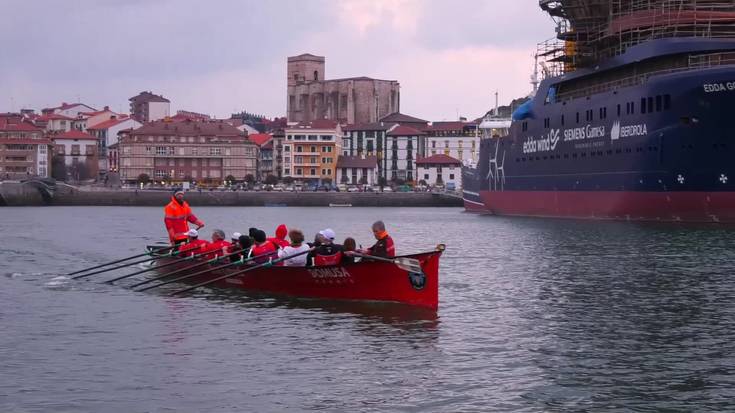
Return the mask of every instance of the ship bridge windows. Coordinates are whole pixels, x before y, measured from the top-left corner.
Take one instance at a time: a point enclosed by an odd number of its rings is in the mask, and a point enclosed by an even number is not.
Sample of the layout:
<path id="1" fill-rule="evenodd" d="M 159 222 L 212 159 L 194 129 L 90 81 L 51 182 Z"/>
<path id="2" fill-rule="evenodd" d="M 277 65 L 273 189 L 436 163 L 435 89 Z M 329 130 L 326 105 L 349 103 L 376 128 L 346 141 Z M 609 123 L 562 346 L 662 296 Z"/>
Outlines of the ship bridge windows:
<path id="1" fill-rule="evenodd" d="M 544 118 L 544 128 L 548 129 L 549 127 L 550 129 L 550 118 Z"/>
<path id="2" fill-rule="evenodd" d="M 586 121 L 589 122 L 593 121 L 594 110 L 590 109 L 586 111 Z"/>
<path id="3" fill-rule="evenodd" d="M 599 118 L 602 120 L 607 118 L 607 108 L 605 107 L 603 107 L 599 109 Z"/>

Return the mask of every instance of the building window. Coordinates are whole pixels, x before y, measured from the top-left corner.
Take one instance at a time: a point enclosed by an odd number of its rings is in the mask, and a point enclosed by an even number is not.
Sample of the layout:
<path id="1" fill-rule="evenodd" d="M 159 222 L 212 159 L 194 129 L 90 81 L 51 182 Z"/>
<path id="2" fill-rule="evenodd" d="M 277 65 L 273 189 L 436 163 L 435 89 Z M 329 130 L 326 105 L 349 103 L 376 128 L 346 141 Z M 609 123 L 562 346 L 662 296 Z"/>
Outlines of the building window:
<path id="1" fill-rule="evenodd" d="M 310 175 L 316 175 L 316 168 L 311 168 L 310 171 Z"/>
<path id="2" fill-rule="evenodd" d="M 221 155 L 222 153 L 221 148 L 210 148 L 210 155 Z"/>
<path id="3" fill-rule="evenodd" d="M 450 180 L 454 180 L 455 179 L 455 175 L 454 174 L 450 174 L 449 177 Z"/>
<path id="4" fill-rule="evenodd" d="M 285 170 L 284 168 L 284 174 L 286 175 L 290 175 L 290 169 L 286 168 Z"/>

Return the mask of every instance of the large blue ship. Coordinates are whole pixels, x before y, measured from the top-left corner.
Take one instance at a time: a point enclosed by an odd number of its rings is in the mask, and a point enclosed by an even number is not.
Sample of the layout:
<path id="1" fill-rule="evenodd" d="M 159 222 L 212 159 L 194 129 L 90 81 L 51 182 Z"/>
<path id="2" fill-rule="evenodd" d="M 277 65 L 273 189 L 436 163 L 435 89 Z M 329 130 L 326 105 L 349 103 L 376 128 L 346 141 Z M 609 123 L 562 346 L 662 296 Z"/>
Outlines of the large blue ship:
<path id="1" fill-rule="evenodd" d="M 540 7 L 557 21 L 557 38 L 540 45 L 538 55 L 544 77 L 533 98 L 515 111 L 508 136 L 482 138 L 478 166 L 463 170 L 463 189 L 466 210 L 503 215 L 605 219 L 710 222 L 735 222 L 735 1 L 697 0 L 541 0 Z"/>

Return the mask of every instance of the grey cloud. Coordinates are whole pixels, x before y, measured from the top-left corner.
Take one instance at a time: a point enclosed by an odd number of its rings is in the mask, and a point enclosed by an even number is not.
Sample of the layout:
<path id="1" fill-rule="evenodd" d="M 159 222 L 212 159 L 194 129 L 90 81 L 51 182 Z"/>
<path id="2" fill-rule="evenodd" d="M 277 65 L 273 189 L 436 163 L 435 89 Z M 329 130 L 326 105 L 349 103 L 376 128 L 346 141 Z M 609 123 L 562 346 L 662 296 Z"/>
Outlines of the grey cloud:
<path id="1" fill-rule="evenodd" d="M 512 48 L 522 46 L 532 46 L 555 35 L 548 16 L 542 12 L 534 0 L 493 1 L 481 0 L 459 0 L 451 1 L 441 0 L 433 3 L 429 6 L 424 7 L 419 24 L 418 41 L 427 48 L 436 49 L 448 49 L 469 46 L 490 46 L 504 48 Z"/>

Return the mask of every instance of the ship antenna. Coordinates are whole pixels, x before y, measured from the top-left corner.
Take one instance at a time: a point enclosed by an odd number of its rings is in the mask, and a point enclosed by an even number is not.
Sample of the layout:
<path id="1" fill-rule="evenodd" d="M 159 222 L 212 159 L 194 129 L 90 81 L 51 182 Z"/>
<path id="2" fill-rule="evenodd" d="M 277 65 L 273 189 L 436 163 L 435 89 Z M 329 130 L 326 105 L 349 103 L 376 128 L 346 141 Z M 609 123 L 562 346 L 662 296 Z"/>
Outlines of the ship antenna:
<path id="1" fill-rule="evenodd" d="M 533 74 L 531 77 L 532 91 L 532 95 L 533 93 L 534 97 L 538 90 L 539 80 L 538 65 L 539 67 L 538 60 L 538 53 L 534 54 L 534 69 Z"/>
<path id="2" fill-rule="evenodd" d="M 494 94 L 495 95 L 495 99 L 494 114 L 497 118 L 498 114 L 498 91 L 496 90 Z"/>

